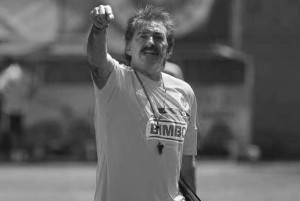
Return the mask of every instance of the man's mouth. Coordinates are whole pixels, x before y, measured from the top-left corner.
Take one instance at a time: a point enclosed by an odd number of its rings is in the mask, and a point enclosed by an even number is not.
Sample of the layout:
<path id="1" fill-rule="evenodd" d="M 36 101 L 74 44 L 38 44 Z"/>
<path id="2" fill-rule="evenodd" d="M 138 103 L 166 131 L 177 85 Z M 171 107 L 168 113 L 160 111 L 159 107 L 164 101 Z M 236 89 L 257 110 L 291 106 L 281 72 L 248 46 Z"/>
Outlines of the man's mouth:
<path id="1" fill-rule="evenodd" d="M 144 48 L 142 51 L 143 54 L 146 55 L 158 55 L 158 51 L 154 48 Z"/>

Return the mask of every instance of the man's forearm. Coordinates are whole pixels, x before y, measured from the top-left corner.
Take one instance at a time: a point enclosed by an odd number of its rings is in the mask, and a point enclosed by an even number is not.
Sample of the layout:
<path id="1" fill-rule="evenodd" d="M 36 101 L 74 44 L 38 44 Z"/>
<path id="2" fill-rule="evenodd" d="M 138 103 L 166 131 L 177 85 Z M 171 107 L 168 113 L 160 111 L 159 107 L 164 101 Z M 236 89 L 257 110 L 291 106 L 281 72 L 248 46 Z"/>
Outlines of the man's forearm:
<path id="1" fill-rule="evenodd" d="M 89 62 L 92 75 L 94 82 L 100 90 L 101 89 L 105 86 L 105 85 L 113 68 L 109 60 L 110 57 L 107 52 L 106 30 L 99 30 L 94 27 L 92 27 L 89 35 L 87 49 L 88 62 Z"/>
<path id="2" fill-rule="evenodd" d="M 95 66 L 99 66 L 104 63 L 107 62 L 107 44 L 106 29 L 102 30 L 97 30 L 93 25 L 89 34 L 87 48 L 87 52 L 88 60 L 89 64 Z"/>
<path id="3" fill-rule="evenodd" d="M 195 157 L 193 156 L 183 156 L 182 166 L 181 173 L 181 178 L 185 179 L 184 180 L 195 193 L 196 191 L 196 172 L 195 161 Z"/>

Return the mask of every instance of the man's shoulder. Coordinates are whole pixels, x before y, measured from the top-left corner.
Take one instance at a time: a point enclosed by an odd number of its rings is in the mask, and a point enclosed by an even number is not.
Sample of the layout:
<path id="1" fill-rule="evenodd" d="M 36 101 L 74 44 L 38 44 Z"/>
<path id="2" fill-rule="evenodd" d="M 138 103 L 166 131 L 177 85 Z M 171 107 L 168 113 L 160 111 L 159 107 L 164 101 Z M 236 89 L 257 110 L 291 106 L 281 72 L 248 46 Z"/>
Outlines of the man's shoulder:
<path id="1" fill-rule="evenodd" d="M 133 69 L 129 66 L 125 65 L 127 64 L 121 63 L 117 60 L 114 59 L 113 62 L 114 69 L 121 71 L 125 73 L 132 73 L 133 71 Z"/>
<path id="2" fill-rule="evenodd" d="M 173 88 L 176 88 L 187 91 L 193 91 L 192 86 L 191 88 L 190 84 L 185 81 L 181 79 L 179 79 L 173 76 L 166 73 L 163 73 L 163 76 L 166 83 L 169 86 Z"/>

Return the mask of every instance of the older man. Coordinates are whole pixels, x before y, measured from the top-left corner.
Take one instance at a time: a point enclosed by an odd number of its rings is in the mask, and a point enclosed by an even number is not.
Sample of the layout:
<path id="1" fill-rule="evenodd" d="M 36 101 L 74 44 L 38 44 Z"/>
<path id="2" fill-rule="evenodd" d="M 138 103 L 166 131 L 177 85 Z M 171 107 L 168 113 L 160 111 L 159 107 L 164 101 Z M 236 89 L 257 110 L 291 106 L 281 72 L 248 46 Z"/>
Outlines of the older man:
<path id="1" fill-rule="evenodd" d="M 180 175 L 195 191 L 195 161 L 197 136 L 196 117 L 197 105 L 193 91 L 187 83 L 162 72 L 168 59 L 171 55 L 174 43 L 174 22 L 170 15 L 161 8 L 150 6 L 146 6 L 137 10 L 135 14 L 129 19 L 125 35 L 124 64 L 121 64 L 110 55 L 107 50 L 107 28 L 114 18 L 112 8 L 108 5 L 100 5 L 92 10 L 91 15 L 92 26 L 89 37 L 87 51 L 92 76 L 95 87 L 95 121 L 98 161 L 97 176 L 97 183 L 95 197 L 95 201 L 117 201 L 121 200 L 128 201 L 138 200 L 149 201 L 179 201 L 184 199 L 179 190 L 178 183 Z"/>

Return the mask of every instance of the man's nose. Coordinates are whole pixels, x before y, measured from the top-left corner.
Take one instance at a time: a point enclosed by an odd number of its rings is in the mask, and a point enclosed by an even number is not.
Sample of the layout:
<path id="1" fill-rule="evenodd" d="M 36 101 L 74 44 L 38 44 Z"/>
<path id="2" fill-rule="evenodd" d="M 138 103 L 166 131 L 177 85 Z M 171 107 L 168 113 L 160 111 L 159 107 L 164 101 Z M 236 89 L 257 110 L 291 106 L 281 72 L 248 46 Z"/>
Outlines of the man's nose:
<path id="1" fill-rule="evenodd" d="M 154 44 L 154 40 L 152 36 L 151 36 L 147 38 L 146 44 L 149 45 L 153 45 Z"/>

